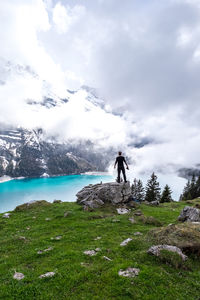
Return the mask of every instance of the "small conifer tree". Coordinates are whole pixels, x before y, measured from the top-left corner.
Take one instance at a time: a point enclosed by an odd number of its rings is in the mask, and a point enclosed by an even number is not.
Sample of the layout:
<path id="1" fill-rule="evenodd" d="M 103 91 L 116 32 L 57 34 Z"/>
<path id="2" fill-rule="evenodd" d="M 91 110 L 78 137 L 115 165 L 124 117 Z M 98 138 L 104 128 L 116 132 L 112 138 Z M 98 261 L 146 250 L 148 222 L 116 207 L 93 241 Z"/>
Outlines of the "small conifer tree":
<path id="1" fill-rule="evenodd" d="M 166 202 L 170 202 L 173 201 L 173 200 L 171 196 L 172 192 L 169 186 L 167 184 L 164 188 L 164 189 L 161 196 L 160 202 L 162 203 Z"/>
<path id="2" fill-rule="evenodd" d="M 157 181 L 157 177 L 154 172 L 153 172 L 150 179 L 148 181 L 146 187 L 146 191 L 145 200 L 149 202 L 156 201 L 160 201 L 160 191 L 159 182 Z"/>

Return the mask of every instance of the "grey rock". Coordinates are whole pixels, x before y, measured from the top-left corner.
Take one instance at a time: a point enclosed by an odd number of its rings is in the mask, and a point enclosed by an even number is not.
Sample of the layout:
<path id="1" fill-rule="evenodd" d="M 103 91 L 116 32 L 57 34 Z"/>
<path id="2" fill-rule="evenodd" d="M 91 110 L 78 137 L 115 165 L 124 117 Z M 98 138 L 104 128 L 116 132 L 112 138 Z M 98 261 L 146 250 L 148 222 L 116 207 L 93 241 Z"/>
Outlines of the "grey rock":
<path id="1" fill-rule="evenodd" d="M 167 245 L 155 245 L 157 246 L 153 246 L 148 249 L 147 253 L 150 254 L 157 256 L 158 256 L 160 255 L 160 251 L 163 250 L 172 251 L 170 252 L 175 252 L 179 255 L 180 255 L 183 261 L 185 261 L 187 258 L 187 256 L 182 253 L 181 249 L 175 246 Z"/>
<path id="2" fill-rule="evenodd" d="M 126 246 L 131 240 L 132 242 L 132 238 L 127 238 L 127 239 L 123 241 L 120 245 L 121 246 Z"/>
<path id="3" fill-rule="evenodd" d="M 99 236 L 94 239 L 95 240 L 100 240 L 102 238 Z"/>
<path id="4" fill-rule="evenodd" d="M 57 236 L 55 237 L 51 237 L 51 240 L 59 240 L 63 237 L 61 236 Z"/>
<path id="5" fill-rule="evenodd" d="M 135 219 L 132 217 L 128 219 L 130 220 L 129 221 L 133 224 L 135 223 Z"/>
<path id="6" fill-rule="evenodd" d="M 134 213 L 135 216 L 139 216 L 143 215 L 142 211 L 140 210 L 139 210 L 135 212 Z"/>
<path id="7" fill-rule="evenodd" d="M 143 234 L 140 232 L 136 232 L 135 231 L 134 236 L 138 236 Z"/>
<path id="8" fill-rule="evenodd" d="M 111 183 L 102 183 L 93 185 L 91 184 L 85 187 L 80 191 L 77 194 L 77 202 L 85 207 L 88 207 L 93 209 L 98 208 L 102 206 L 106 203 L 110 203 L 114 205 L 116 204 L 125 203 L 129 201 L 131 194 L 131 189 L 130 184 L 129 182 L 125 183 L 109 182 Z"/>
<path id="9" fill-rule="evenodd" d="M 55 272 L 47 272 L 47 273 L 40 275 L 39 278 L 53 277 L 55 274 Z"/>
<path id="10" fill-rule="evenodd" d="M 49 247 L 49 248 L 42 250 L 40 250 L 36 253 L 40 254 L 44 254 L 42 253 L 47 252 L 53 250 L 53 247 Z"/>
<path id="11" fill-rule="evenodd" d="M 113 260 L 107 257 L 108 256 L 103 256 L 104 259 L 110 261 L 111 261 Z"/>
<path id="12" fill-rule="evenodd" d="M 184 223 L 184 221 L 195 222 L 200 222 L 200 209 L 188 206 L 185 206 L 181 212 L 180 216 L 178 218 L 179 221 L 183 221 Z"/>
<path id="13" fill-rule="evenodd" d="M 96 255 L 98 253 L 94 250 L 87 250 L 83 252 L 83 253 L 87 255 L 92 256 Z"/>
<path id="14" fill-rule="evenodd" d="M 136 268 L 132 268 L 130 267 L 125 270 L 120 269 L 118 273 L 119 276 L 128 277 L 133 277 L 138 276 L 138 275 L 140 271 L 140 269 Z"/>
<path id="15" fill-rule="evenodd" d="M 123 208 L 117 208 L 118 215 L 119 214 L 121 215 L 129 213 L 131 211 L 129 209 Z"/>
<path id="16" fill-rule="evenodd" d="M 4 213 L 2 217 L 5 218 L 10 218 L 11 213 Z"/>
<path id="17" fill-rule="evenodd" d="M 14 279 L 21 280 L 25 277 L 23 273 L 17 272 L 15 272 L 15 274 L 13 276 Z"/>
<path id="18" fill-rule="evenodd" d="M 50 221 L 52 219 L 50 218 L 45 218 L 46 221 Z"/>
<path id="19" fill-rule="evenodd" d="M 155 201 L 149 202 L 149 205 L 156 206 L 157 206 L 161 203 L 157 200 Z"/>

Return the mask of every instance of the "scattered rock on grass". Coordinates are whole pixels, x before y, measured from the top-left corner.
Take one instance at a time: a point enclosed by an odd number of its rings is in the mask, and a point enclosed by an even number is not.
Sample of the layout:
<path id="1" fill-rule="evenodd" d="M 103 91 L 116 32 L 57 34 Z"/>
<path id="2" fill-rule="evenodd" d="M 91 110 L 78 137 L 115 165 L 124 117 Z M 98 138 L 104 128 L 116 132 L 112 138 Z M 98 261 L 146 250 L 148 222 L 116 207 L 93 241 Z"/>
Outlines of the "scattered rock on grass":
<path id="1" fill-rule="evenodd" d="M 92 256 L 96 255 L 100 250 L 101 252 L 101 249 L 99 248 L 94 249 L 96 250 L 87 250 L 83 252 L 83 253 L 87 255 Z"/>
<path id="2" fill-rule="evenodd" d="M 183 221 L 200 222 L 200 209 L 188 206 L 185 206 L 181 212 L 180 216 L 178 218 L 179 221 Z"/>
<path id="3" fill-rule="evenodd" d="M 138 275 L 140 271 L 140 269 L 136 268 L 132 268 L 130 267 L 125 270 L 120 269 L 118 273 L 119 276 L 128 277 L 134 277 Z"/>
<path id="4" fill-rule="evenodd" d="M 17 272 L 16 271 L 13 277 L 13 278 L 17 280 L 21 280 L 25 277 L 23 273 Z"/>
<path id="5" fill-rule="evenodd" d="M 60 240 L 62 238 L 61 234 L 60 236 L 52 237 L 51 236 L 51 240 Z"/>
<path id="6" fill-rule="evenodd" d="M 135 223 L 135 219 L 132 217 L 128 219 L 130 220 L 129 221 L 133 224 Z"/>
<path id="7" fill-rule="evenodd" d="M 67 216 L 71 214 L 69 213 L 71 212 L 68 211 L 64 212 L 64 217 L 68 217 Z"/>
<path id="8" fill-rule="evenodd" d="M 89 265 L 89 263 L 81 262 L 81 264 L 80 262 L 81 266 L 88 267 Z"/>
<path id="9" fill-rule="evenodd" d="M 138 236 L 143 234 L 140 232 L 136 232 L 135 231 L 134 236 Z"/>
<path id="10" fill-rule="evenodd" d="M 180 255 L 183 261 L 185 261 L 187 258 L 187 256 L 182 253 L 181 249 L 175 246 L 167 245 L 155 245 L 157 246 L 153 246 L 148 249 L 147 253 L 150 254 L 157 256 L 161 255 L 160 254 L 161 249 L 162 250 L 166 250 L 171 252 L 175 252 L 179 255 Z"/>
<path id="11" fill-rule="evenodd" d="M 117 208 L 118 215 L 119 214 L 121 215 L 129 213 L 131 211 L 129 209 L 123 208 Z"/>
<path id="12" fill-rule="evenodd" d="M 140 210 L 139 210 L 135 212 L 134 213 L 135 216 L 139 216 L 143 215 L 142 211 Z"/>
<path id="13" fill-rule="evenodd" d="M 47 252 L 53 250 L 53 247 L 49 247 L 49 248 L 42 250 L 40 250 L 36 253 L 41 254 L 45 252 Z"/>
<path id="14" fill-rule="evenodd" d="M 127 239 L 123 241 L 120 245 L 121 246 L 126 246 L 131 240 L 132 242 L 132 238 L 127 238 Z"/>
<path id="15" fill-rule="evenodd" d="M 19 236 L 18 239 L 20 240 L 24 240 L 25 242 L 26 238 L 27 237 L 22 236 Z"/>
<path id="16" fill-rule="evenodd" d="M 45 218 L 46 221 L 50 221 L 52 219 L 50 218 Z"/>
<path id="17" fill-rule="evenodd" d="M 10 218 L 11 213 L 4 213 L 2 217 L 5 218 Z"/>
<path id="18" fill-rule="evenodd" d="M 55 272 L 47 272 L 47 273 L 40 275 L 39 278 L 53 277 L 55 274 Z"/>
<path id="19" fill-rule="evenodd" d="M 99 236 L 94 239 L 95 240 L 100 240 L 102 238 Z"/>
<path id="20" fill-rule="evenodd" d="M 113 260 L 107 257 L 108 256 L 103 256 L 104 259 L 110 261 L 111 261 Z"/>
<path id="21" fill-rule="evenodd" d="M 98 253 L 94 250 L 87 250 L 83 252 L 83 253 L 87 255 L 92 256 L 96 255 Z"/>

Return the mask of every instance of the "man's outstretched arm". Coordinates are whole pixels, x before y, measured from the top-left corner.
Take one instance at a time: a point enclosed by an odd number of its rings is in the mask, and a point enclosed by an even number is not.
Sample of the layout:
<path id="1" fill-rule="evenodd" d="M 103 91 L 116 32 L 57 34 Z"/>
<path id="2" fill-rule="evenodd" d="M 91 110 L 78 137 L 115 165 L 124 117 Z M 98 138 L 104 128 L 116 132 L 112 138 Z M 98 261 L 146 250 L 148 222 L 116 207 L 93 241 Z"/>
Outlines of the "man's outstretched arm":
<path id="1" fill-rule="evenodd" d="M 127 169 L 129 169 L 128 165 L 124 157 L 124 162 L 126 165 Z"/>

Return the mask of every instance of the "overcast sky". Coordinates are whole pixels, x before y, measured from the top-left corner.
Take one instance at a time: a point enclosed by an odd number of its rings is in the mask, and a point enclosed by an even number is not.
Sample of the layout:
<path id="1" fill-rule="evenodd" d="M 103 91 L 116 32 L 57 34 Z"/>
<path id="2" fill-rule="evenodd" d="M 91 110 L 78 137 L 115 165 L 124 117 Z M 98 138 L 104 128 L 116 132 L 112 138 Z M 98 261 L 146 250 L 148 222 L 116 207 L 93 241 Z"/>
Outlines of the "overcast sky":
<path id="1" fill-rule="evenodd" d="M 199 107 L 200 85 L 200 0 L 194 0 L 91 0 L 7 0 L 0 3 L 0 72 L 1 78 L 0 93 L 0 121 L 22 125 L 32 126 L 35 121 L 35 115 L 29 112 L 24 100 L 29 99 L 41 100 L 44 95 L 44 82 L 57 96 L 66 97 L 66 89 L 77 89 L 83 84 L 98 88 L 100 95 L 107 103 L 107 112 L 92 109 L 89 117 L 80 106 L 76 115 L 77 106 L 71 104 L 66 109 L 67 121 L 61 110 L 48 114 L 41 109 L 38 123 L 43 119 L 47 129 L 57 132 L 62 125 L 62 132 L 68 135 L 74 131 L 74 136 L 87 138 L 101 140 L 103 145 L 119 145 L 133 157 L 136 170 L 141 172 L 159 170 L 173 172 L 180 167 L 192 167 L 199 163 L 200 133 L 200 112 Z M 5 61 L 9 61 L 14 65 L 29 66 L 33 75 L 19 76 L 18 71 L 8 73 L 8 65 L 5 69 Z M 140 149 L 133 148 L 130 144 L 144 140 L 152 142 Z M 77 101 L 84 101 L 85 95 L 80 93 Z"/>

